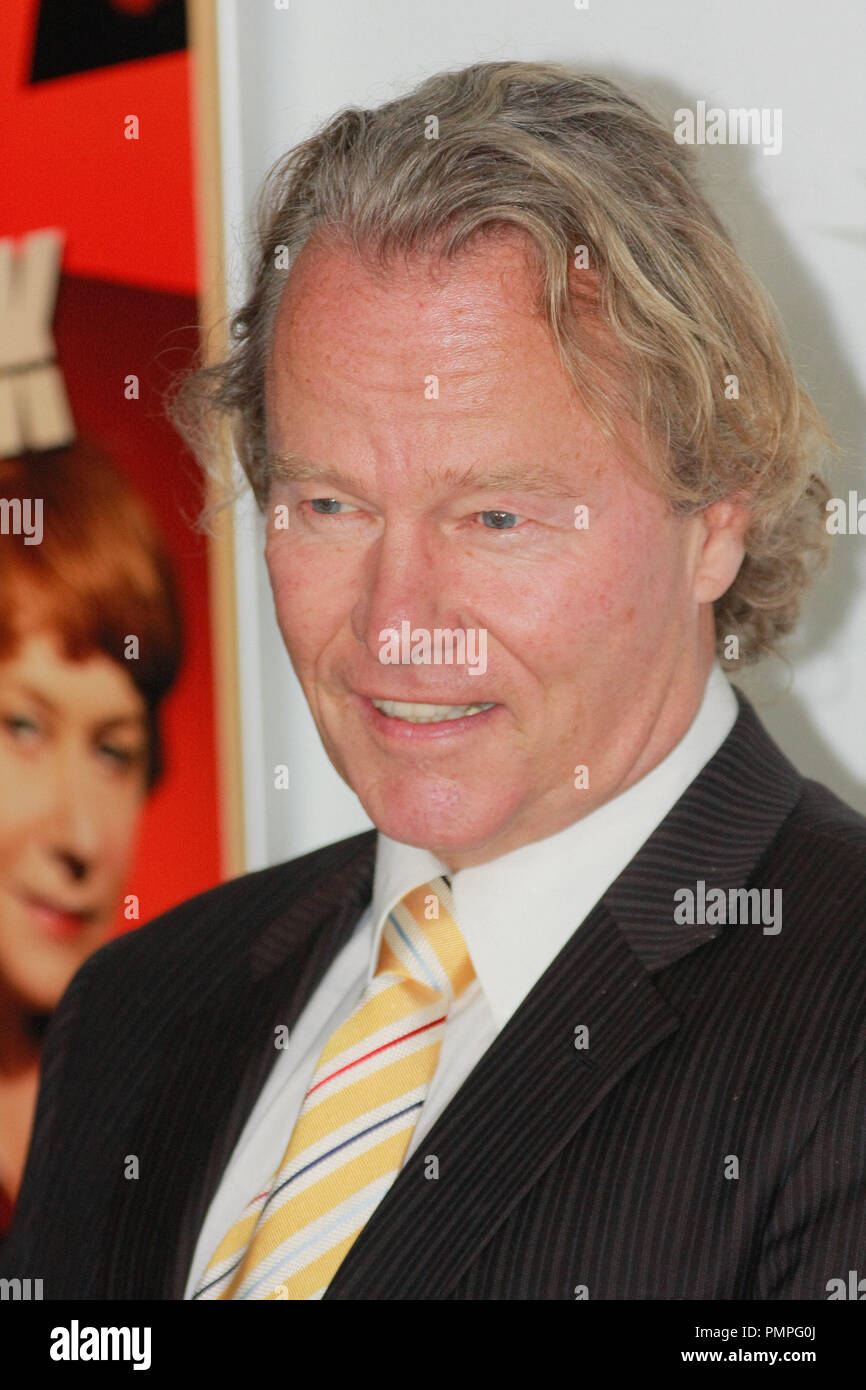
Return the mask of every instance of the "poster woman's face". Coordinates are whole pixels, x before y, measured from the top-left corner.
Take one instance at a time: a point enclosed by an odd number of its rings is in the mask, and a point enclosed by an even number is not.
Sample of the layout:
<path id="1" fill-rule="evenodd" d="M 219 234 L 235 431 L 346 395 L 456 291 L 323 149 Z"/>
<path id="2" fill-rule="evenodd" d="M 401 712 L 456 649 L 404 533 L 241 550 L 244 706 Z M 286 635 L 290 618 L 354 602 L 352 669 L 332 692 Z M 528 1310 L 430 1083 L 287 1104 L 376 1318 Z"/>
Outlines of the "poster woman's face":
<path id="1" fill-rule="evenodd" d="M 23 639 L 12 658 L 0 661 L 0 991 L 34 1010 L 53 1010 L 75 971 L 105 938 L 120 903 L 146 786 L 148 739 L 145 702 L 124 667 L 100 653 L 76 662 L 67 658 L 54 634 L 42 631 Z"/>

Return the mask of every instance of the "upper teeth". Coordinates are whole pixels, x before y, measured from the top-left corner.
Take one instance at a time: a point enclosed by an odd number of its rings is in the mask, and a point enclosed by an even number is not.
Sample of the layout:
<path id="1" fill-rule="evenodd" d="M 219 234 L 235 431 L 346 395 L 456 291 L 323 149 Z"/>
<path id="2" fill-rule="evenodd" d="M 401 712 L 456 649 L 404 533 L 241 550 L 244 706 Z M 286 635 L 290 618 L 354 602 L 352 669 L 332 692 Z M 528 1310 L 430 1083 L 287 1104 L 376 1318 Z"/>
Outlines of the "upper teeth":
<path id="1" fill-rule="evenodd" d="M 451 720 L 474 714 L 493 707 L 494 702 L 463 705 L 437 705 L 433 704 L 372 699 L 373 705 L 388 717 L 394 717 L 417 723 Z"/>

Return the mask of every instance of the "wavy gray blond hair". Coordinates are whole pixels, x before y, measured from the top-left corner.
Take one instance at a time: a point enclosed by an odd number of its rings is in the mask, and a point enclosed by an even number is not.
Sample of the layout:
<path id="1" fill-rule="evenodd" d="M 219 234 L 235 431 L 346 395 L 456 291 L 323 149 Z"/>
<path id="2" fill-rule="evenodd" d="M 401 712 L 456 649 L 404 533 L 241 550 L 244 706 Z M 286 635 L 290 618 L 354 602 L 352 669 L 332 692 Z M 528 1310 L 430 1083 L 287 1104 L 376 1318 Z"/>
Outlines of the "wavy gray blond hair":
<path id="1" fill-rule="evenodd" d="M 312 234 L 347 240 L 357 254 L 385 269 L 393 255 L 433 250 L 450 259 L 475 236 L 509 228 L 521 231 L 538 267 L 539 307 L 582 401 L 607 435 L 617 435 L 617 418 L 633 418 L 644 442 L 643 472 L 683 516 L 742 491 L 751 499 L 745 558 L 735 581 L 714 606 L 718 654 L 727 666 L 752 662 L 794 626 L 812 569 L 827 558 L 826 485 L 814 468 L 833 440 L 809 396 L 796 379 L 784 333 L 767 296 L 735 251 L 728 233 L 697 187 L 693 152 L 615 83 L 550 64 L 493 61 L 435 75 L 404 96 L 372 110 L 346 109 L 274 165 L 260 194 L 249 298 L 231 320 L 231 345 L 225 360 L 187 376 L 171 404 L 174 421 L 206 465 L 214 457 L 214 423 L 228 415 L 237 454 L 261 507 L 268 495 L 270 466 L 265 413 L 265 376 L 275 316 L 289 269 Z M 586 247 L 590 272 L 574 270 L 577 247 Z M 725 639 L 738 637 L 739 662 L 726 660 Z M 738 378 L 739 398 L 732 398 L 731 377 Z"/>

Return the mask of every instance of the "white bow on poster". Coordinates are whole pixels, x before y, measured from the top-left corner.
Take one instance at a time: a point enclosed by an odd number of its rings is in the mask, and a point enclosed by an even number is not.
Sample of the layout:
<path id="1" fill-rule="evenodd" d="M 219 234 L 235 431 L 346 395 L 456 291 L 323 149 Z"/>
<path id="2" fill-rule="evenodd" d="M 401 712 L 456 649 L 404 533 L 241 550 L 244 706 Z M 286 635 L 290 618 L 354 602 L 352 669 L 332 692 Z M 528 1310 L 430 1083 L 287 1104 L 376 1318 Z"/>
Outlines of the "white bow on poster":
<path id="1" fill-rule="evenodd" d="M 54 229 L 41 229 L 24 236 L 17 246 L 12 238 L 0 238 L 0 457 L 11 457 L 25 450 L 44 450 L 72 443 L 76 432 L 61 373 L 56 363 L 56 349 L 51 328 L 59 280 L 63 233 Z"/>

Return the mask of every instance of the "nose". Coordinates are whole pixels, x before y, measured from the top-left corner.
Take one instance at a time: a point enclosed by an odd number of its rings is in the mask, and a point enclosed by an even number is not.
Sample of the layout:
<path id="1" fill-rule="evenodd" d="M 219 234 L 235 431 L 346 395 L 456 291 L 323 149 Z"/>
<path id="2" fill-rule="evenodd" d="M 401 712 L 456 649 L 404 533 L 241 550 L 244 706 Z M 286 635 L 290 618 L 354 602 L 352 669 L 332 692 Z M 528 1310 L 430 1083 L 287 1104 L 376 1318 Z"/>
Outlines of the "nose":
<path id="1" fill-rule="evenodd" d="M 88 874 L 98 856 L 102 840 L 102 827 L 98 801 L 98 790 L 92 784 L 85 758 L 74 750 L 57 749 L 51 812 L 47 827 L 48 846 L 54 857 L 60 861 L 72 879 L 78 882 Z"/>
<path id="2" fill-rule="evenodd" d="M 361 588 L 352 615 L 352 631 L 377 662 L 388 630 L 400 631 L 402 622 L 409 621 L 413 627 L 434 627 L 441 604 L 444 582 L 442 548 L 422 520 L 403 517 L 385 524 L 382 534 L 366 555 L 361 574 Z"/>

